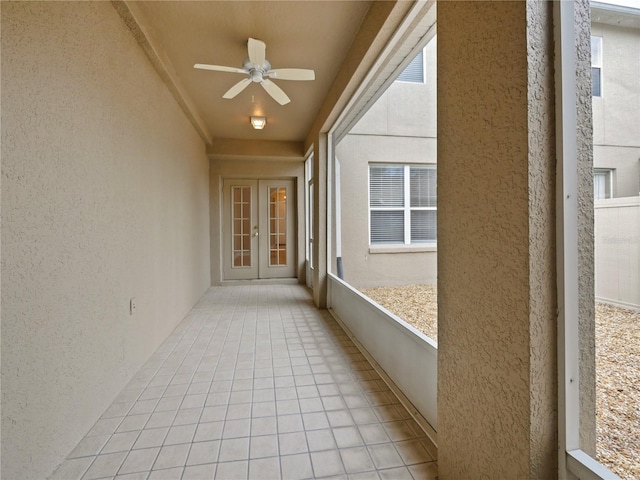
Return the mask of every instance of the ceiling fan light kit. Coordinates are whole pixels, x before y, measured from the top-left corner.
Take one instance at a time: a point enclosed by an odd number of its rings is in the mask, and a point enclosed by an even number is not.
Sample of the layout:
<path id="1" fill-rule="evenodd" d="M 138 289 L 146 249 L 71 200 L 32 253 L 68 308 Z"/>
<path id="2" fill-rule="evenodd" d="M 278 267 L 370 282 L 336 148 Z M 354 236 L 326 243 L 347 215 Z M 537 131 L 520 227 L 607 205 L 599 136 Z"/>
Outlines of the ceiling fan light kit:
<path id="1" fill-rule="evenodd" d="M 234 98 L 252 83 L 259 83 L 269 95 L 281 105 L 289 104 L 290 100 L 283 90 L 269 79 L 306 81 L 315 80 L 315 70 L 294 68 L 271 69 L 271 65 L 266 59 L 266 43 L 249 37 L 247 48 L 249 57 L 243 62 L 243 68 L 202 64 L 195 64 L 194 68 L 199 69 L 244 74 L 248 76 L 233 86 L 222 96 L 226 99 Z"/>
<path id="2" fill-rule="evenodd" d="M 251 115 L 250 120 L 250 121 L 254 129 L 260 130 L 264 128 L 266 125 L 266 117 L 252 116 Z"/>

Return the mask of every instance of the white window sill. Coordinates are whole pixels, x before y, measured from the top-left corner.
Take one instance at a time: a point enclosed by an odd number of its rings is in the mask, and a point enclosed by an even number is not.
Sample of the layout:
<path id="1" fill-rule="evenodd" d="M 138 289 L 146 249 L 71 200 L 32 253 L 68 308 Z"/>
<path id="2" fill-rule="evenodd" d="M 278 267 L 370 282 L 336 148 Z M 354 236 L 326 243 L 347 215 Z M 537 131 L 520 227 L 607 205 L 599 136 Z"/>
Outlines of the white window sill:
<path id="1" fill-rule="evenodd" d="M 437 251 L 437 243 L 426 243 L 424 244 L 415 244 L 405 245 L 401 244 L 393 245 L 371 245 L 369 248 L 369 254 L 377 254 L 382 253 L 386 254 L 405 253 L 412 253 L 435 252 Z"/>

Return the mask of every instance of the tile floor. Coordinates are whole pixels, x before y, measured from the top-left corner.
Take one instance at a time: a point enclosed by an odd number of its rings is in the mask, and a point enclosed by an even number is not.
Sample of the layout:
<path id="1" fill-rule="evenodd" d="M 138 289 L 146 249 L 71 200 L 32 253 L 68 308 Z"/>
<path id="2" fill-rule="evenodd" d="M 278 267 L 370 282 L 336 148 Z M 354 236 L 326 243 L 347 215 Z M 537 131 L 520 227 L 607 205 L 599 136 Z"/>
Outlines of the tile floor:
<path id="1" fill-rule="evenodd" d="M 58 480 L 123 479 L 135 480 L 274 479 L 340 478 L 345 479 L 437 479 L 437 465 L 429 453 L 430 441 L 329 313 L 315 309 L 307 289 L 297 285 L 264 285 L 211 288 L 121 393 L 51 478 Z"/>

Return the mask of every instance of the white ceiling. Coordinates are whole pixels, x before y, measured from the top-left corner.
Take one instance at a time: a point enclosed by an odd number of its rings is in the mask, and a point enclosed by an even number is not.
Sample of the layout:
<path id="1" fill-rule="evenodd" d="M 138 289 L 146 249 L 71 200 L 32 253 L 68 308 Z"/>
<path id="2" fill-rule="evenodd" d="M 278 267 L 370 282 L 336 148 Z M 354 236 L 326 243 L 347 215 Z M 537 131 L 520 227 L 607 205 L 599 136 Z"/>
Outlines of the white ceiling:
<path id="1" fill-rule="evenodd" d="M 267 140 L 303 142 L 308 134 L 372 3 L 371 1 L 162 1 L 128 2 L 135 15 L 135 20 L 145 35 L 195 116 L 201 118 L 201 127 L 210 139 Z M 282 106 L 269 97 L 259 84 L 252 84 L 234 99 L 226 100 L 221 97 L 231 86 L 243 78 L 241 74 L 198 70 L 193 68 L 194 63 L 204 63 L 240 67 L 247 56 L 247 40 L 250 36 L 264 41 L 267 46 L 266 56 L 273 68 L 304 68 L 316 70 L 316 81 L 275 81 L 292 100 L 289 104 Z M 267 116 L 267 127 L 260 131 L 253 130 L 248 122 L 251 115 Z"/>

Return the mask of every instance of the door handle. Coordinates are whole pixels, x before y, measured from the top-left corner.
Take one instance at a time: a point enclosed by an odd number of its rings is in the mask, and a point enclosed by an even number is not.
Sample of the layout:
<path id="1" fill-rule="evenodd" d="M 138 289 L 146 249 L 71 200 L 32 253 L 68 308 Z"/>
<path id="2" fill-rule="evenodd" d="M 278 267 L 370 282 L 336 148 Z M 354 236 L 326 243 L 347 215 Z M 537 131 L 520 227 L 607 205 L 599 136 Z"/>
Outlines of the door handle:
<path id="1" fill-rule="evenodd" d="M 258 237 L 259 233 L 259 232 L 256 231 L 253 235 L 254 237 Z"/>

